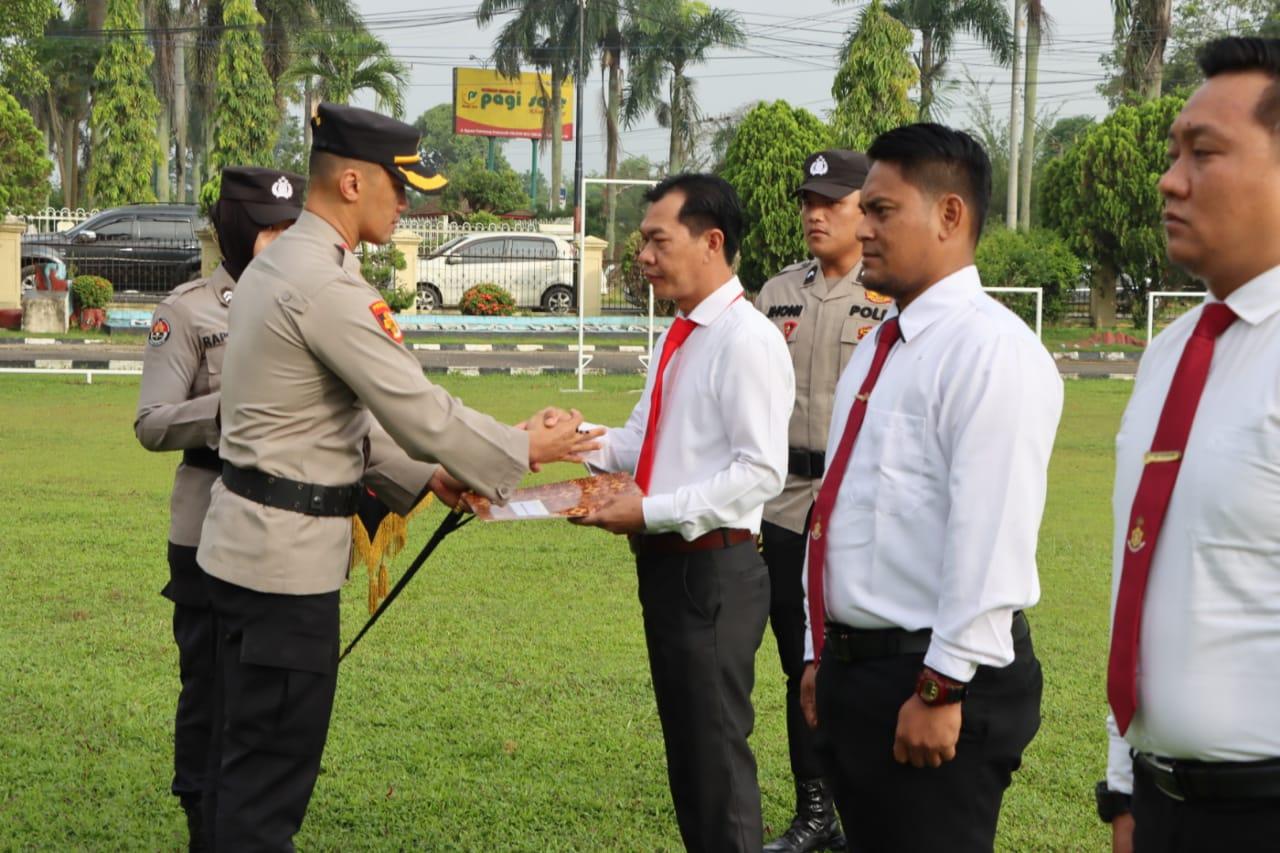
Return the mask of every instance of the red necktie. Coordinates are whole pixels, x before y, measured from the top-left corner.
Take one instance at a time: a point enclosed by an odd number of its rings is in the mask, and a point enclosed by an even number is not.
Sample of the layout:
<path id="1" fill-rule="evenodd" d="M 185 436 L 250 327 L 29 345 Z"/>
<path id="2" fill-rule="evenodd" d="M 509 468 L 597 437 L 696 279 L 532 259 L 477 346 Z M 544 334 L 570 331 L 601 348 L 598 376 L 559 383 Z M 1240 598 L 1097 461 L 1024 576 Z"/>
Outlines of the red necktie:
<path id="1" fill-rule="evenodd" d="M 810 624 L 813 639 L 814 661 L 820 661 L 824 637 L 825 608 L 824 585 L 825 556 L 829 524 L 841 483 L 845 474 L 853 447 L 865 417 L 869 397 L 876 383 L 893 345 L 900 339 L 899 318 L 894 317 L 885 321 L 879 329 L 877 346 L 869 371 L 852 405 L 849 416 L 834 457 L 826 470 L 826 475 L 814 505 L 809 533 L 808 564 L 808 593 Z"/>
<path id="2" fill-rule="evenodd" d="M 651 395 L 649 412 L 643 441 L 635 471 L 635 481 L 647 496 L 650 483 L 663 395 L 663 378 L 670 359 L 697 326 L 694 322 L 684 317 L 677 317 L 666 335 Z"/>
<path id="3" fill-rule="evenodd" d="M 1182 457 L 1209 370 L 1216 338 L 1235 321 L 1236 315 L 1224 302 L 1207 303 L 1184 349 L 1170 385 L 1149 452 L 1144 455 L 1144 467 L 1132 506 L 1113 624 L 1107 679 L 1107 695 L 1121 735 L 1127 731 L 1137 707 L 1136 672 L 1144 595 L 1159 534 L 1179 471 Z"/>

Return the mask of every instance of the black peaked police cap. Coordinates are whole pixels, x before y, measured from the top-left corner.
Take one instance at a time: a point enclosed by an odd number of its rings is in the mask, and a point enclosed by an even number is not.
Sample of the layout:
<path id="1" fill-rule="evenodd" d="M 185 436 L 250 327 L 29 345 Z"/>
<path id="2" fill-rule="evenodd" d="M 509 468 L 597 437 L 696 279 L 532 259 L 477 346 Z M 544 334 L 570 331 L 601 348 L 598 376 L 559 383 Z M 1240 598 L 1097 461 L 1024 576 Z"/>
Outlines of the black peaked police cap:
<path id="1" fill-rule="evenodd" d="M 810 155 L 806 160 L 803 167 L 805 179 L 794 191 L 796 196 L 808 190 L 832 199 L 840 199 L 862 188 L 870 167 L 870 162 L 864 153 L 843 149 L 830 149 Z"/>
<path id="2" fill-rule="evenodd" d="M 437 190 L 447 185 L 447 180 L 423 160 L 418 149 L 420 137 L 419 131 L 409 124 L 369 110 L 330 103 L 321 103 L 311 120 L 314 150 L 381 165 L 396 179 L 405 185 L 424 192 Z"/>
<path id="3" fill-rule="evenodd" d="M 219 199 L 238 202 L 253 222 L 260 227 L 268 227 L 285 221 L 296 220 L 301 213 L 306 179 L 294 173 L 268 168 L 245 166 L 230 166 L 222 169 Z"/>

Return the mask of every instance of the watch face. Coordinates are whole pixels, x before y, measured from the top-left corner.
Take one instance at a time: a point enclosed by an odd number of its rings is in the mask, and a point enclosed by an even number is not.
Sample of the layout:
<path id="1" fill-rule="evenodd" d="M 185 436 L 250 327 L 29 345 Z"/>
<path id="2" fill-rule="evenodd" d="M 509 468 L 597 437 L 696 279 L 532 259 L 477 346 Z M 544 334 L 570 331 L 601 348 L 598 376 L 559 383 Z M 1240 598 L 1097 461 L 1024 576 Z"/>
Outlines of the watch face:
<path id="1" fill-rule="evenodd" d="M 941 692 L 940 685 L 936 680 L 930 679 L 926 679 L 921 683 L 920 696 L 926 702 L 933 702 L 937 700 Z"/>

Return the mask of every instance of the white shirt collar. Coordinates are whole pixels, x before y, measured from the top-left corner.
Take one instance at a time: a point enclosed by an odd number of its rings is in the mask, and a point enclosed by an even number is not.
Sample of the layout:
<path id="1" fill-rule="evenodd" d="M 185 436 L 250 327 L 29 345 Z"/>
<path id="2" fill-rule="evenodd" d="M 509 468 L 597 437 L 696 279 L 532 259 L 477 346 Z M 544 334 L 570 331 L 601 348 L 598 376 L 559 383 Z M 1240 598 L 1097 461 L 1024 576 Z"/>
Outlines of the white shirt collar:
<path id="1" fill-rule="evenodd" d="M 1280 266 L 1265 271 L 1232 292 L 1225 301 L 1238 317 L 1251 325 L 1256 325 L 1266 320 L 1280 310 Z M 1210 294 L 1206 301 L 1218 301 Z"/>
<path id="2" fill-rule="evenodd" d="M 687 315 L 689 320 L 700 326 L 708 326 L 715 322 L 742 293 L 743 289 L 737 277 L 735 276 L 707 296 Z"/>
<path id="3" fill-rule="evenodd" d="M 907 306 L 908 313 L 898 313 L 896 308 L 889 316 L 899 316 L 899 326 L 903 341 L 909 341 L 929 327 L 935 321 L 951 314 L 956 306 L 981 292 L 981 283 L 976 266 L 970 265 L 949 274 L 929 287 Z"/>

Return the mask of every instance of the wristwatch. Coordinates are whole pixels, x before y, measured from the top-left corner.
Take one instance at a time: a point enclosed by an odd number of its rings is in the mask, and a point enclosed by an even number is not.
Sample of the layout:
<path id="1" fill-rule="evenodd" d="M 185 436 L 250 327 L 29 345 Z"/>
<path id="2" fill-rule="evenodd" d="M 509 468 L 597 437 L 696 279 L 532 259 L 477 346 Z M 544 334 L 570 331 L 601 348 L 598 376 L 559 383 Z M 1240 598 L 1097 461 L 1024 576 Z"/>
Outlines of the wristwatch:
<path id="1" fill-rule="evenodd" d="M 1118 816 L 1130 813 L 1132 795 L 1109 790 L 1106 780 L 1098 781 L 1095 790 L 1095 796 L 1098 815 L 1102 822 L 1109 824 Z"/>
<path id="2" fill-rule="evenodd" d="M 930 707 L 956 703 L 964 700 L 967 690 L 967 684 L 946 677 L 926 667 L 921 672 L 918 678 L 915 692 L 924 704 Z"/>

